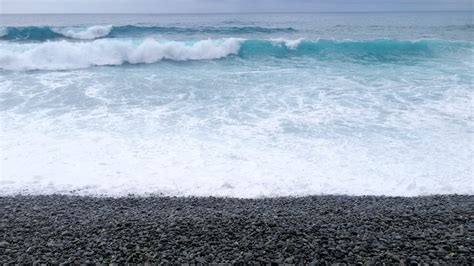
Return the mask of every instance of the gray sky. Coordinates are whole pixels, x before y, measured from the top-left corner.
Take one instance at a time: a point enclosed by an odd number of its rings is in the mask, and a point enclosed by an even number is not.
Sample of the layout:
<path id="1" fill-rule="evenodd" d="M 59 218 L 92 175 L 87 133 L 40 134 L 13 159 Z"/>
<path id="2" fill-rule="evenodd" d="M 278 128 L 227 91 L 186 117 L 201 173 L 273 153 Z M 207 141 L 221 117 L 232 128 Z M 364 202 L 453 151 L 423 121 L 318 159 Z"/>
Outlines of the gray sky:
<path id="1" fill-rule="evenodd" d="M 449 11 L 456 10 L 469 11 L 473 10 L 473 0 L 0 0 L 0 14 L 13 13 L 213 13 L 244 12 L 334 12 L 359 11 Z"/>

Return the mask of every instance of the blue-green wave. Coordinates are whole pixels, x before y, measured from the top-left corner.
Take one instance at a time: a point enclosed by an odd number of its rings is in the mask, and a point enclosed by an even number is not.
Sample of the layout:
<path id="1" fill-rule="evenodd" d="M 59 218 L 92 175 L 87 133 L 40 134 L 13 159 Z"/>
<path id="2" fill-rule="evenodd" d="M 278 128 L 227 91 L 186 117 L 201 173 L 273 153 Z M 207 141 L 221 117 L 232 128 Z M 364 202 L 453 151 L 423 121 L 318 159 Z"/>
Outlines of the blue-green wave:
<path id="1" fill-rule="evenodd" d="M 318 40 L 283 41 L 248 40 L 243 43 L 238 54 L 243 57 L 264 56 L 274 56 L 278 57 L 297 56 L 342 56 L 365 57 L 373 56 L 382 58 L 408 56 L 412 55 L 427 56 L 434 56 L 449 52 L 455 52 L 473 48 L 473 43 L 464 41 L 426 40 L 417 40 L 413 41 L 409 40 L 384 39 L 366 40 L 343 40 L 322 39 Z"/>
<path id="2" fill-rule="evenodd" d="M 415 41 L 388 39 L 362 40 L 364 41 L 323 39 L 317 40 L 276 40 L 227 38 L 218 40 L 182 41 L 162 41 L 148 38 L 128 40 L 102 39 L 89 42 L 70 42 L 65 40 L 32 44 L 13 43 L 0 47 L 0 69 L 13 70 L 24 70 L 45 69 L 54 70 L 84 68 L 92 66 L 155 63 L 164 60 L 182 61 L 207 60 L 240 58 L 246 60 L 259 60 L 269 58 L 308 58 L 314 60 L 336 60 L 377 63 L 404 60 L 422 60 L 435 57 L 442 58 L 447 55 L 450 59 L 453 54 L 460 58 L 472 59 L 473 43 L 464 41 L 424 40 Z"/>

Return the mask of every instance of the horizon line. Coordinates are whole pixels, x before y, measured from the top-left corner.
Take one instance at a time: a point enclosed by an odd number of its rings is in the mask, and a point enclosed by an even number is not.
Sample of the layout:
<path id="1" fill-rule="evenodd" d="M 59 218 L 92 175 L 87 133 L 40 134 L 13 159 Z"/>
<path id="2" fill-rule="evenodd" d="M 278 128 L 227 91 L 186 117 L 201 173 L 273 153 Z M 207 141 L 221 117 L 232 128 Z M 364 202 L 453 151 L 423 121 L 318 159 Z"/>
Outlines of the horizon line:
<path id="1" fill-rule="evenodd" d="M 99 12 L 91 12 L 81 13 L 67 12 L 59 13 L 61 12 L 43 13 L 6 13 L 0 12 L 0 15 L 202 15 L 204 14 L 209 15 L 216 14 L 214 15 L 225 14 L 301 14 L 324 13 L 439 13 L 446 12 L 444 13 L 465 12 L 474 12 L 474 10 L 424 10 L 402 11 L 393 11 L 382 10 L 378 11 L 293 11 L 285 12 L 281 11 L 269 12 L 175 12 L 150 12 L 152 13 L 144 12 L 113 12 L 109 13 Z"/>

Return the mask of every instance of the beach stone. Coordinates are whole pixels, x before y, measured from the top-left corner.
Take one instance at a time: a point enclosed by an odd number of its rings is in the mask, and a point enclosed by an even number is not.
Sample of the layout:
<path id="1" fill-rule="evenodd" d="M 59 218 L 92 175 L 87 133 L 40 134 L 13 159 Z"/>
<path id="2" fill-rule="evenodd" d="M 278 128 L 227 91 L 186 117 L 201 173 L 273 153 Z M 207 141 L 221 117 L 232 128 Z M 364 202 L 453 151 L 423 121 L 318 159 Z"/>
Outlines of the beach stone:
<path id="1" fill-rule="evenodd" d="M 474 196 L 436 196 L 409 198 L 328 196 L 292 198 L 244 199 L 211 198 L 149 197 L 98 198 L 54 195 L 50 196 L 28 196 L 0 197 L 0 219 L 1 224 L 0 231 L 0 261 L 20 263 L 44 262 L 71 263 L 161 263 L 165 264 L 251 263 L 269 264 L 274 263 L 332 265 L 374 264 L 379 265 L 401 263 L 411 265 L 436 262 L 447 264 L 472 265 L 470 244 L 465 236 L 459 237 L 459 228 L 469 228 L 470 220 L 463 218 L 472 215 Z M 15 207 L 15 214 L 8 211 Z"/>

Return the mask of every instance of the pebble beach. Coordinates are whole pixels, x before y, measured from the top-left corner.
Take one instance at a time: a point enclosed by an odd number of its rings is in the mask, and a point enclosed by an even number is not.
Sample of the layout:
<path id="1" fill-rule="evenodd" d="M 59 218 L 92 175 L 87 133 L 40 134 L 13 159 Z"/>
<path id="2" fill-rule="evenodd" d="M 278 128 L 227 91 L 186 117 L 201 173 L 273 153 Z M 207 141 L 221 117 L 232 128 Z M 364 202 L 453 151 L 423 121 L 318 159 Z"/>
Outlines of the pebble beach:
<path id="1" fill-rule="evenodd" d="M 318 196 L 294 198 L 273 198 L 255 199 L 176 197 L 123 197 L 117 198 L 49 195 L 51 196 L 18 196 L 0 197 L 0 262 L 5 263 L 187 263 L 195 264 L 214 263 L 275 263 L 324 265 L 333 263 L 360 264 L 387 263 L 472 265 L 474 261 L 473 233 L 474 207 L 474 196 L 433 196 L 408 198 L 398 197 L 384 197 Z"/>

